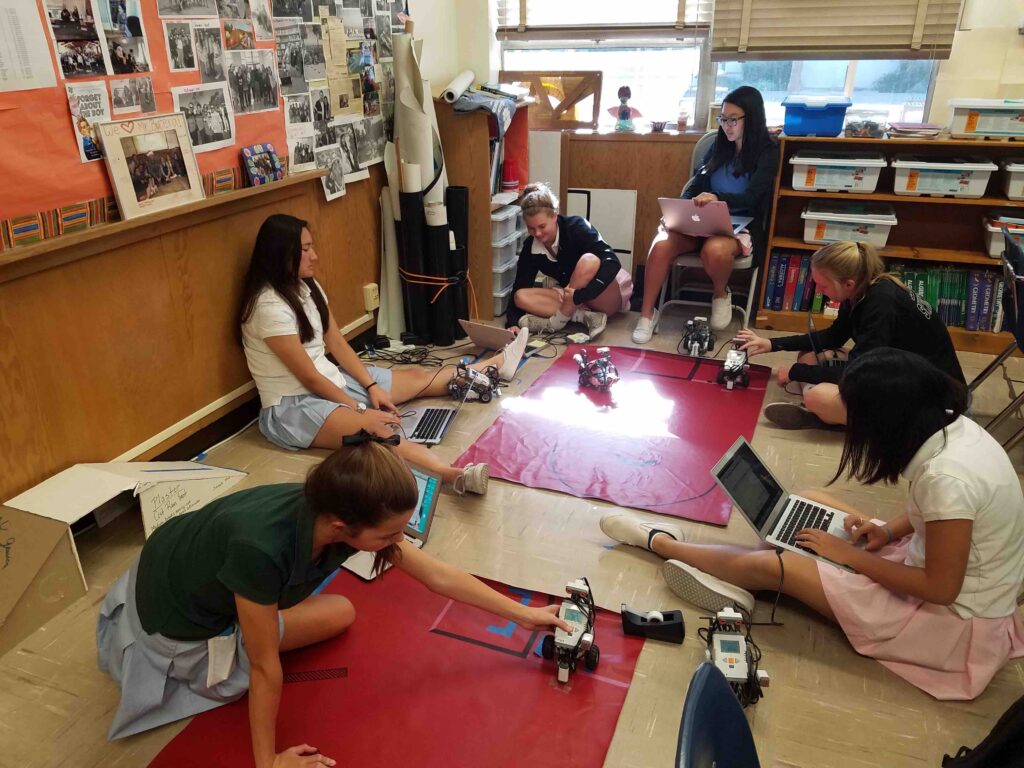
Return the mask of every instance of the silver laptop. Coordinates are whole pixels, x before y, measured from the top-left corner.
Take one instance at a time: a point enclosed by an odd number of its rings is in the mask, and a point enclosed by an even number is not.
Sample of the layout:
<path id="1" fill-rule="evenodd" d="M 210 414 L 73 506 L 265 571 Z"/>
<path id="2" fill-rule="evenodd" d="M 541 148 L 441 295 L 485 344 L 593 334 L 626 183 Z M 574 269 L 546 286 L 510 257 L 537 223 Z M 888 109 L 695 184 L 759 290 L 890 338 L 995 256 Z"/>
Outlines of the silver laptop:
<path id="1" fill-rule="evenodd" d="M 435 512 L 442 483 L 441 477 L 418 465 L 408 464 L 417 485 L 418 495 L 416 509 L 404 531 L 406 541 L 419 549 L 426 542 Z M 375 553 L 362 551 L 349 558 L 343 563 L 343 567 L 362 579 L 369 581 L 373 580 L 373 568 Z M 384 571 L 391 566 L 385 565 Z"/>
<path id="2" fill-rule="evenodd" d="M 710 202 L 699 208 L 692 199 L 670 198 L 658 198 L 665 228 L 671 231 L 696 237 L 729 236 L 737 234 L 751 223 L 753 217 L 731 216 L 727 204 L 721 201 Z"/>
<path id="3" fill-rule="evenodd" d="M 832 562 L 796 545 L 794 541 L 797 533 L 804 528 L 819 528 L 847 541 L 851 539 L 844 529 L 845 512 L 787 493 L 745 438 L 740 436 L 712 469 L 714 479 L 747 518 L 763 540 L 770 544 L 817 559 Z M 847 570 L 853 570 L 846 566 L 838 565 Z"/>
<path id="4" fill-rule="evenodd" d="M 428 406 L 422 405 L 410 410 L 402 410 L 401 423 L 401 433 L 403 438 L 413 442 L 429 445 L 436 445 L 440 443 L 454 420 L 461 405 L 461 401 L 459 407 L 445 406 Z"/>
<path id="5" fill-rule="evenodd" d="M 472 342 L 478 347 L 483 349 L 498 350 L 502 349 L 514 339 L 513 333 L 507 329 L 461 319 L 459 323 L 469 336 Z"/>

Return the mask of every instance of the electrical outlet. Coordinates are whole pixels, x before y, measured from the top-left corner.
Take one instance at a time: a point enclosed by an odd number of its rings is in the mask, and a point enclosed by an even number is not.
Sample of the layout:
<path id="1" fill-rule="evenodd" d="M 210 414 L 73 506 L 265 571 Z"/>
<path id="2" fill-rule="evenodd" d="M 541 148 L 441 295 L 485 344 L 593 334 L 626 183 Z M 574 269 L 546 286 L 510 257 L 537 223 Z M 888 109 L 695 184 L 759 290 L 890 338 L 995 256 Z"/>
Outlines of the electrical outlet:
<path id="1" fill-rule="evenodd" d="M 371 283 L 363 286 L 364 304 L 364 308 L 368 312 L 379 308 L 380 304 L 379 289 L 377 283 Z"/>

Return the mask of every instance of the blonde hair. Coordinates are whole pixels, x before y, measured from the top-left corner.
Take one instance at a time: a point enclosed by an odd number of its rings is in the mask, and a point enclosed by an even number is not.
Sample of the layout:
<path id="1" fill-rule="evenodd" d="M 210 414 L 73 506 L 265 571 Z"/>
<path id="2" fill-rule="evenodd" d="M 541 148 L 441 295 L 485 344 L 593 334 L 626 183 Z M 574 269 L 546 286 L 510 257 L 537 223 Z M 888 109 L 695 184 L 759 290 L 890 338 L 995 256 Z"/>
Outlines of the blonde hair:
<path id="1" fill-rule="evenodd" d="M 542 182 L 535 182 L 527 185 L 524 189 L 519 202 L 524 217 L 544 212 L 554 215 L 558 214 L 559 204 L 558 198 L 547 184 Z"/>
<path id="2" fill-rule="evenodd" d="M 884 262 L 871 244 L 848 241 L 837 241 L 819 249 L 812 255 L 811 262 L 812 266 L 839 281 L 854 280 L 854 297 L 858 298 L 872 285 L 883 279 L 889 280 L 903 287 L 902 282 L 894 275 L 886 271 Z"/>

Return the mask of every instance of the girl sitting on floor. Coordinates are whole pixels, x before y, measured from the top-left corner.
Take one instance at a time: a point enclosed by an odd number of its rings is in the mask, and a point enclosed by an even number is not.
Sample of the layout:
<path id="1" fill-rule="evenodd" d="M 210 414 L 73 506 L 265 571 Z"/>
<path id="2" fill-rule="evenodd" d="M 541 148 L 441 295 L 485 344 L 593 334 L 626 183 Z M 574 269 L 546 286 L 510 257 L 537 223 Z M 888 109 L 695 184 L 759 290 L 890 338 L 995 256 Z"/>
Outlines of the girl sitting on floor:
<path id="1" fill-rule="evenodd" d="M 363 430 L 384 437 L 394 435 L 399 426 L 397 405 L 418 397 L 446 396 L 454 367 L 446 367 L 433 371 L 423 368 L 390 369 L 365 366 L 342 335 L 320 284 L 313 278 L 318 258 L 307 223 L 290 215 L 271 215 L 260 228 L 244 285 L 240 319 L 245 357 L 262 399 L 258 426 L 264 437 L 279 446 L 293 450 L 311 447 L 333 449 L 340 447 L 343 437 Z M 463 470 L 445 464 L 422 445 L 402 440 L 396 449 L 400 455 L 437 473 L 459 493 L 486 493 L 489 472 L 486 464 L 469 465 Z M 488 365 L 498 368 L 501 379 L 512 379 L 529 339 L 525 332 L 494 357 L 470 367 L 482 372 Z M 339 365 L 327 359 L 328 351 Z"/>
<path id="2" fill-rule="evenodd" d="M 513 287 L 513 300 L 506 316 L 506 326 L 518 326 L 533 333 L 547 333 L 562 330 L 569 321 L 585 323 L 589 337 L 593 340 L 604 330 L 608 317 L 628 310 L 633 288 L 632 277 L 622 267 L 615 252 L 594 227 L 583 217 L 558 214 L 559 200 L 545 183 L 533 183 L 526 187 L 520 201 L 524 221 L 529 233 L 522 246 Z M 538 271 L 558 282 L 558 287 L 534 288 Z"/>
<path id="3" fill-rule="evenodd" d="M 335 451 L 311 471 L 306 482 L 255 487 L 217 499 L 201 509 L 169 520 L 145 542 L 139 559 L 112 587 L 101 607 L 97 630 L 99 665 L 120 685 L 122 696 L 109 733 L 111 739 L 127 736 L 214 708 L 241 697 L 248 690 L 253 752 L 256 768 L 332 765 L 336 762 L 307 745 L 278 752 L 274 733 L 282 686 L 280 653 L 337 637 L 355 621 L 354 605 L 340 594 L 312 594 L 348 557 L 359 551 L 376 552 L 376 569 L 390 562 L 438 594 L 497 614 L 530 630 L 569 626 L 557 618 L 558 604 L 534 609 L 497 593 L 472 576 L 409 545 L 402 534 L 418 503 L 417 482 L 397 453 L 364 433 L 355 445 Z"/>
<path id="4" fill-rule="evenodd" d="M 604 516 L 600 527 L 610 538 L 652 551 L 669 560 L 662 566 L 669 587 L 682 598 L 710 611 L 735 603 L 750 611 L 755 600 L 747 590 L 782 590 L 841 626 L 854 648 L 938 699 L 972 699 L 979 695 L 1008 659 L 1024 657 L 1024 623 L 1015 605 L 1024 577 L 1024 498 L 1016 471 L 996 439 L 963 415 L 968 401 L 965 387 L 918 355 L 888 347 L 869 351 L 848 365 L 838 389 L 849 418 L 841 461 L 833 482 L 844 474 L 865 483 L 910 481 L 907 513 L 885 524 L 819 493 L 800 494 L 850 513 L 845 525 L 852 542 L 815 529 L 805 529 L 797 535 L 797 544 L 854 572 L 790 551 L 688 543 L 680 527 L 619 514 Z"/>
<path id="5" fill-rule="evenodd" d="M 810 271 L 817 289 L 834 301 L 840 302 L 839 314 L 830 327 L 818 332 L 766 339 L 745 328 L 737 336 L 747 342 L 741 347 L 751 355 L 783 350 L 802 352 L 795 363 L 776 368 L 778 385 L 785 387 L 790 381 L 801 384 L 804 405 L 789 403 L 772 403 L 765 407 L 765 418 L 785 430 L 847 424 L 847 414 L 837 386 L 845 364 L 875 348 L 888 346 L 917 353 L 961 383 L 966 382 L 947 329 L 933 308 L 885 270 L 884 263 L 871 244 L 839 241 L 823 247 L 812 254 Z M 849 354 L 841 348 L 851 338 L 855 345 Z"/>

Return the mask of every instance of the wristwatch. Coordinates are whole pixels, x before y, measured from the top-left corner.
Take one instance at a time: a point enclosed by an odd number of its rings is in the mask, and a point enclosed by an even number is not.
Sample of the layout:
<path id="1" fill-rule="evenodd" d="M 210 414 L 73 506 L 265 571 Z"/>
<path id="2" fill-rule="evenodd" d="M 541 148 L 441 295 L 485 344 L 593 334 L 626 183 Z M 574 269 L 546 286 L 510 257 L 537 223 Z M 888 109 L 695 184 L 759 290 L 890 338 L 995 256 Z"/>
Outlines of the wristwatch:
<path id="1" fill-rule="evenodd" d="M 356 411 L 361 414 L 365 412 L 367 409 L 366 403 L 358 402 L 356 405 Z"/>

